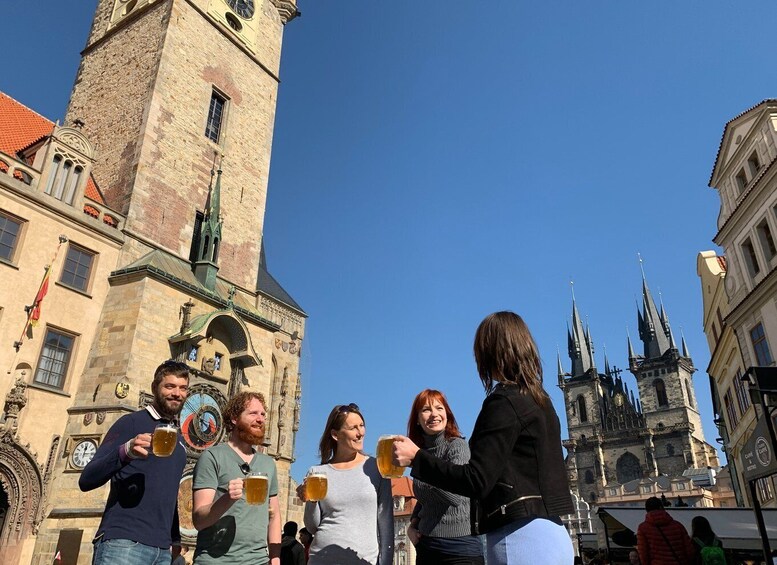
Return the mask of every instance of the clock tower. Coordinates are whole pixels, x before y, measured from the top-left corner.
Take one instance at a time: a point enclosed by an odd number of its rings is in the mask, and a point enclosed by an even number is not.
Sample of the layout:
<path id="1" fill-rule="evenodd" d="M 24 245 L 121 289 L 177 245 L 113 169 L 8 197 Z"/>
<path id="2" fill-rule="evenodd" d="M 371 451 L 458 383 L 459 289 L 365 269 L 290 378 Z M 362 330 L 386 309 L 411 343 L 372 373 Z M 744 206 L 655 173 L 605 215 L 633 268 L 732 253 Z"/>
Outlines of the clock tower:
<path id="1" fill-rule="evenodd" d="M 56 459 L 45 519 L 39 529 L 32 563 L 51 563 L 62 531 L 81 532 L 80 559 L 87 562 L 108 491 L 107 486 L 85 494 L 77 488 L 78 478 L 113 422 L 151 402 L 150 385 L 156 365 L 171 358 L 190 364 L 190 393 L 180 417 L 180 438 L 187 450 L 188 461 L 178 497 L 183 538 L 191 544 L 196 534 L 191 523 L 191 469 L 202 451 L 224 439 L 222 410 L 229 397 L 242 390 L 260 391 L 267 401 L 268 424 L 263 450 L 275 459 L 279 478 L 279 501 L 283 520 L 301 520 L 289 471 L 293 458 L 294 435 L 299 427 L 300 385 L 299 363 L 306 313 L 268 272 L 264 254 L 263 226 L 279 78 L 282 37 L 285 24 L 297 16 L 296 0 L 99 0 L 67 109 L 65 123 L 77 126 L 96 148 L 92 174 L 109 207 L 126 218 L 117 262 L 104 267 L 110 285 L 92 342 L 81 344 L 89 353 L 71 402 L 61 450 Z"/>

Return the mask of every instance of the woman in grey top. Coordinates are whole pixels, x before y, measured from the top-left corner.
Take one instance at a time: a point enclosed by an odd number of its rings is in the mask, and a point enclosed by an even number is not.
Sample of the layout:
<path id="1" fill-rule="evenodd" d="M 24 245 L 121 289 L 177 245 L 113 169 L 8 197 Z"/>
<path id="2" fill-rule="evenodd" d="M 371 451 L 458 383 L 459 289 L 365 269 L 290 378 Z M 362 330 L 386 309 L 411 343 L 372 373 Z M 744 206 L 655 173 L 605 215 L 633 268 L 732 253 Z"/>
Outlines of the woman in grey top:
<path id="1" fill-rule="evenodd" d="M 417 501 L 407 532 L 409 538 L 416 547 L 418 565 L 479 565 L 484 563 L 483 548 L 480 538 L 472 534 L 470 518 L 470 499 L 432 486 L 415 478 L 413 488 Z M 440 391 L 427 389 L 416 395 L 408 422 L 408 437 L 417 445 L 421 445 L 433 455 L 456 464 L 466 464 L 470 457 L 469 447 L 462 437 L 453 414 L 444 395 Z"/>
<path id="2" fill-rule="evenodd" d="M 311 467 L 311 472 L 323 473 L 327 475 L 328 486 L 326 497 L 318 502 L 305 502 L 304 526 L 314 537 L 310 550 L 309 565 L 391 565 L 393 558 L 393 506 L 390 480 L 381 477 L 375 459 L 363 454 L 364 420 L 356 404 L 336 405 L 328 418 L 319 446 L 322 465 Z M 301 499 L 305 500 L 304 486 L 300 485 L 297 492 Z"/>

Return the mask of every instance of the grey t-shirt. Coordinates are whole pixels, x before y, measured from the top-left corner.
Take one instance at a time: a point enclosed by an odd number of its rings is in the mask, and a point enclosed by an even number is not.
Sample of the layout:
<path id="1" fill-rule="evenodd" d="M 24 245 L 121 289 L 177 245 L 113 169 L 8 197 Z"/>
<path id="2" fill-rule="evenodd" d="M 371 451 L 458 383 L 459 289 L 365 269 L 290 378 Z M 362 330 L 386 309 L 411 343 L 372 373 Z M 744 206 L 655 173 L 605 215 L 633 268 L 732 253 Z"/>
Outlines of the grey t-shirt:
<path id="1" fill-rule="evenodd" d="M 393 557 L 393 505 L 390 480 L 381 477 L 375 459 L 371 457 L 352 469 L 337 469 L 329 465 L 313 466 L 312 471 L 326 473 L 328 481 L 327 496 L 317 503 L 308 502 L 305 506 L 304 520 L 305 526 L 314 536 L 310 551 L 309 565 L 391 565 Z"/>
<path id="2" fill-rule="evenodd" d="M 269 518 L 269 496 L 276 496 L 278 492 L 277 475 L 275 463 L 268 455 L 256 453 L 250 464 L 251 471 L 267 473 L 269 481 L 269 492 L 268 501 L 261 505 L 248 505 L 244 497 L 234 503 L 231 507 L 214 525 L 199 531 L 193 563 L 199 564 L 228 563 L 232 565 L 262 565 L 268 562 L 267 533 Z M 244 476 L 240 466 L 244 462 L 226 442 L 210 448 L 201 455 L 195 467 L 193 477 L 193 490 L 206 489 L 216 489 L 216 498 L 226 493 L 229 481 Z"/>

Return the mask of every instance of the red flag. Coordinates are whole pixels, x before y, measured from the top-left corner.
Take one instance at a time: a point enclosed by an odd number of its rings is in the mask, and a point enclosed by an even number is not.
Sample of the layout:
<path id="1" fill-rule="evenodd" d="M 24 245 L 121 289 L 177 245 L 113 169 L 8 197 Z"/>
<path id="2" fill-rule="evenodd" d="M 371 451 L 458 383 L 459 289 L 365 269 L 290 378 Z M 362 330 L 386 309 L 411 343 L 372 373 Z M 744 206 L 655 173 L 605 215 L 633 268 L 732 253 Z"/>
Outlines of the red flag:
<path id="1" fill-rule="evenodd" d="M 35 298 L 30 316 L 30 324 L 34 326 L 37 324 L 41 314 L 41 304 L 48 291 L 49 278 L 51 269 L 51 265 L 49 265 L 46 270 L 44 277 L 39 290 Z"/>

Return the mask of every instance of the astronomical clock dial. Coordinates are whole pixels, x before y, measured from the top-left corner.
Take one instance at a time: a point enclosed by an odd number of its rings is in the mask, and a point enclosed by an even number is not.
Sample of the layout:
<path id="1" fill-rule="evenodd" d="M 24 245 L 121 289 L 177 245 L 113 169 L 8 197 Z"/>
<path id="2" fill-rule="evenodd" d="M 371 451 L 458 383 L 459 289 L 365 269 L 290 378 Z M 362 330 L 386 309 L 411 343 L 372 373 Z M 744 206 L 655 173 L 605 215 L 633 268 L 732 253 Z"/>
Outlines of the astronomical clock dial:
<path id="1" fill-rule="evenodd" d="M 189 447 L 197 451 L 202 451 L 218 442 L 223 433 L 223 420 L 221 410 L 223 404 L 220 393 L 210 387 L 205 388 L 195 385 L 190 391 L 180 416 L 182 436 Z"/>
<path id="2" fill-rule="evenodd" d="M 71 462 L 74 468 L 82 469 L 91 461 L 95 454 L 97 449 L 96 441 L 89 439 L 78 442 L 73 451 L 71 457 Z"/>
<path id="3" fill-rule="evenodd" d="M 227 3 L 237 15 L 244 19 L 249 19 L 253 17 L 254 11 L 254 0 L 227 0 Z"/>

